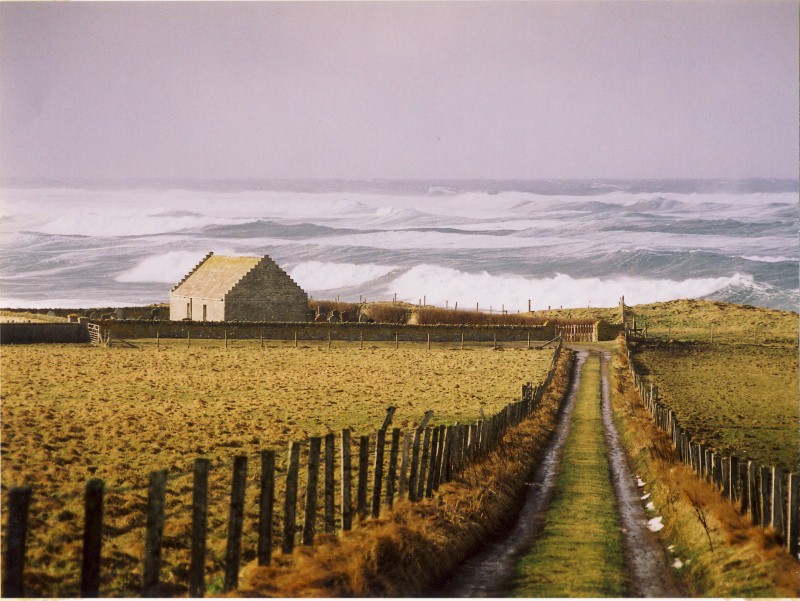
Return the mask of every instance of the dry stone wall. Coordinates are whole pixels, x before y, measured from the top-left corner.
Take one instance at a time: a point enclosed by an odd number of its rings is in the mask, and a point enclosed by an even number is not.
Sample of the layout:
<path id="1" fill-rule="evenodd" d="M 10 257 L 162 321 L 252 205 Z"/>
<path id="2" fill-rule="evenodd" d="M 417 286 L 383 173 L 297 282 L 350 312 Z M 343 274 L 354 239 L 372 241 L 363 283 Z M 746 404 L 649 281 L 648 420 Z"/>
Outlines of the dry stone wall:
<path id="1" fill-rule="evenodd" d="M 266 339 L 292 340 L 297 333 L 298 340 L 327 340 L 329 332 L 334 340 L 394 341 L 396 336 L 401 341 L 426 342 L 429 334 L 431 342 L 460 342 L 462 334 L 467 342 L 513 341 L 524 342 L 530 337 L 530 341 L 548 341 L 555 337 L 554 325 L 550 324 L 539 326 L 474 326 L 452 325 L 405 325 L 366 323 L 301 322 L 291 323 L 261 322 L 219 322 L 130 320 L 126 321 L 108 321 L 100 323 L 105 331 L 109 331 L 115 336 L 122 339 L 155 338 L 156 334 L 164 338 L 211 338 L 220 339 L 225 337 L 258 339 L 261 335 Z"/>

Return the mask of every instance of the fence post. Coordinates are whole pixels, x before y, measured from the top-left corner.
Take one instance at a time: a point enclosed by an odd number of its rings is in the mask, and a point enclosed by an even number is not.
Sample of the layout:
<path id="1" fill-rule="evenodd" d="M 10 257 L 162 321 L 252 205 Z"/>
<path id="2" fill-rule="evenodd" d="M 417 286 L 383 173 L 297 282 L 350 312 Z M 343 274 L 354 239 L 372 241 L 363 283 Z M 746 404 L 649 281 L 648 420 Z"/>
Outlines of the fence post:
<path id="1" fill-rule="evenodd" d="M 331 533 L 335 531 L 335 437 L 333 433 L 328 433 L 325 437 L 324 496 L 325 510 L 325 533 Z"/>
<path id="2" fill-rule="evenodd" d="M 729 481 L 730 494 L 729 499 L 734 503 L 741 498 L 741 483 L 739 465 L 739 460 L 737 456 L 731 456 L 729 460 L 730 462 L 729 466 L 730 482 Z"/>
<path id="3" fill-rule="evenodd" d="M 390 508 L 393 506 L 395 487 L 395 482 L 397 474 L 397 465 L 399 446 L 401 431 L 399 428 L 393 428 L 392 433 L 386 488 L 386 499 L 387 503 Z"/>
<path id="4" fill-rule="evenodd" d="M 418 501 L 422 499 L 425 492 L 425 488 L 431 441 L 431 428 L 425 428 L 423 447 L 419 470 L 419 474 L 415 499 Z"/>
<path id="5" fill-rule="evenodd" d="M 163 532 L 167 470 L 151 472 L 149 482 L 146 529 L 144 567 L 143 578 L 143 597 L 157 597 L 161 596 L 159 589 L 159 576 L 161 561 L 161 545 Z"/>
<path id="6" fill-rule="evenodd" d="M 387 414 L 383 423 L 376 436 L 376 444 L 374 470 L 374 478 L 372 502 L 372 516 L 377 518 L 380 514 L 381 496 L 383 485 L 383 469 L 385 446 L 385 437 L 386 431 L 390 425 L 397 407 L 391 406 L 387 408 Z"/>
<path id="7" fill-rule="evenodd" d="M 360 518 L 365 518 L 367 513 L 367 496 L 368 472 L 369 450 L 369 435 L 363 435 L 360 437 L 359 450 L 359 465 L 357 489 L 357 507 L 356 511 Z"/>
<path id="8" fill-rule="evenodd" d="M 748 461 L 748 492 L 751 520 L 754 525 L 760 525 L 761 514 L 760 507 L 760 488 L 758 479 L 760 474 L 759 465 L 754 461 Z"/>
<path id="9" fill-rule="evenodd" d="M 228 539 L 227 543 L 223 592 L 227 592 L 237 588 L 239 567 L 241 555 L 241 546 L 243 525 L 247 467 L 247 455 L 239 455 L 234 458 L 233 476 L 229 517 Z"/>
<path id="10" fill-rule="evenodd" d="M 341 480 L 342 488 L 341 496 L 342 500 L 342 530 L 350 530 L 352 526 L 352 512 L 351 487 L 352 475 L 351 454 L 350 429 L 343 429 L 341 433 L 341 450 L 342 460 L 341 462 L 342 476 Z"/>
<path id="11" fill-rule="evenodd" d="M 419 471 L 419 465 L 420 441 L 422 434 L 433 415 L 433 411 L 426 411 L 420 424 L 415 431 L 412 448 L 411 465 L 411 472 L 409 478 L 409 500 L 414 501 L 418 500 L 417 494 Z"/>
<path id="12" fill-rule="evenodd" d="M 721 465 L 720 469 L 722 484 L 722 494 L 726 499 L 730 499 L 730 495 L 731 491 L 730 486 L 730 457 L 719 457 L 718 459 Z"/>
<path id="13" fill-rule="evenodd" d="M 765 528 L 771 524 L 772 518 L 771 494 L 772 490 L 771 481 L 771 472 L 770 468 L 762 466 L 761 471 L 760 503 L 761 509 L 761 527 Z"/>
<path id="14" fill-rule="evenodd" d="M 94 598 L 99 596 L 100 567 L 101 556 L 103 509 L 104 485 L 103 480 L 91 479 L 86 483 L 84 503 L 85 508 L 81 581 L 81 597 L 88 598 Z"/>
<path id="15" fill-rule="evenodd" d="M 289 457 L 287 470 L 285 495 L 284 504 L 284 525 L 282 541 L 282 553 L 289 554 L 293 552 L 296 526 L 296 512 L 298 481 L 300 447 L 299 443 L 294 442 L 290 442 L 289 449 Z"/>
<path id="16" fill-rule="evenodd" d="M 305 506 L 303 536 L 303 545 L 308 546 L 313 545 L 315 533 L 318 490 L 321 441 L 321 437 L 309 437 L 309 451 Z"/>
<path id="17" fill-rule="evenodd" d="M 457 424 L 447 426 L 445 434 L 445 444 L 442 461 L 442 481 L 447 482 L 452 480 L 454 475 L 455 467 L 453 459 L 458 441 L 457 438 L 459 427 Z"/>
<path id="18" fill-rule="evenodd" d="M 271 564 L 272 542 L 272 523 L 274 511 L 275 465 L 275 450 L 262 450 L 261 455 L 261 464 L 259 510 L 258 542 L 257 557 L 259 566 L 267 566 Z"/>
<path id="19" fill-rule="evenodd" d="M 800 474 L 796 473 L 790 473 L 788 480 L 787 519 L 787 534 L 786 545 L 788 550 L 792 557 L 797 558 L 800 545 Z"/>
<path id="20" fill-rule="evenodd" d="M 205 569 L 207 534 L 208 490 L 207 484 L 210 460 L 203 458 L 199 458 L 194 461 L 193 474 L 192 530 L 191 553 L 189 579 L 189 596 L 195 598 L 203 597 L 205 593 Z"/>
<path id="21" fill-rule="evenodd" d="M 6 547 L 3 559 L 2 582 L 2 597 L 25 597 L 23 580 L 28 522 L 28 517 L 31 495 L 31 487 L 16 487 L 9 491 L 8 500 L 6 533 L 5 537 Z"/>
<path id="22" fill-rule="evenodd" d="M 429 466 L 425 491 L 425 496 L 428 498 L 432 497 L 433 488 L 435 476 L 436 461 L 439 438 L 439 427 L 433 427 L 432 434 L 430 456 Z"/>
<path id="23" fill-rule="evenodd" d="M 782 534 L 784 526 L 783 503 L 783 471 L 780 467 L 773 466 L 771 470 L 771 477 L 772 481 L 771 492 L 771 519 L 770 524 L 778 534 Z"/>
<path id="24" fill-rule="evenodd" d="M 372 517 L 378 518 L 380 514 L 381 497 L 383 484 L 383 474 L 384 452 L 386 430 L 383 427 L 376 432 L 376 443 L 374 467 L 373 476 L 374 478 L 372 494 L 372 505 L 371 509 Z"/>
<path id="25" fill-rule="evenodd" d="M 406 495 L 408 488 L 408 469 L 411 441 L 411 435 L 407 432 L 403 437 L 403 444 L 400 469 L 398 489 L 398 498 L 402 499 Z"/>

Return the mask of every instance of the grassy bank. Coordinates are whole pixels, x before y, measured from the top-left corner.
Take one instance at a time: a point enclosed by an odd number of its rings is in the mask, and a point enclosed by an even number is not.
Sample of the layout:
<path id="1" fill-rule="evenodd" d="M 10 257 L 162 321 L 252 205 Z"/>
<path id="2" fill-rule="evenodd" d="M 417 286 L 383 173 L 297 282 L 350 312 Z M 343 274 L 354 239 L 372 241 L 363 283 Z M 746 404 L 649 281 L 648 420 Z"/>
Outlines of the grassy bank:
<path id="1" fill-rule="evenodd" d="M 723 500 L 718 491 L 696 477 L 691 470 L 676 461 L 670 441 L 653 424 L 632 386 L 624 353 L 618 352 L 613 356 L 611 380 L 612 400 L 617 425 L 628 453 L 632 457 L 634 468 L 645 483 L 644 491 L 653 503 L 652 517 L 661 516 L 664 528 L 657 533 L 670 553 L 673 568 L 691 596 L 730 597 L 794 597 L 800 589 L 800 571 L 798 565 L 776 541 L 774 535 L 754 527 L 729 503 Z"/>
<path id="2" fill-rule="evenodd" d="M 556 493 L 547 513 L 544 529 L 529 551 L 520 558 L 511 594 L 518 597 L 619 597 L 625 595 L 625 571 L 623 551 L 606 449 L 600 403 L 600 361 L 598 355 L 591 355 L 584 364 L 582 378 L 561 465 Z"/>
<path id="3" fill-rule="evenodd" d="M 452 483 L 442 486 L 437 497 L 415 504 L 401 502 L 384 518 L 367 520 L 358 528 L 339 538 L 329 538 L 312 548 L 304 548 L 292 555 L 275 557 L 273 566 L 261 568 L 251 564 L 245 571 L 246 582 L 235 596 L 280 597 L 416 596 L 427 592 L 459 563 L 491 539 L 502 534 L 512 523 L 525 492 L 525 478 L 535 467 L 537 459 L 554 428 L 558 407 L 568 387 L 572 353 L 564 352 L 551 388 L 547 393 L 539 409 L 518 427 L 510 430 L 501 448 L 486 460 L 470 467 Z"/>
<path id="4" fill-rule="evenodd" d="M 703 342 L 719 342 L 762 344 L 786 344 L 796 348 L 798 332 L 798 313 L 713 301 L 690 299 L 672 301 L 639 305 L 630 308 L 628 314 L 637 316 L 637 325 L 647 325 L 648 336 L 678 341 Z"/>

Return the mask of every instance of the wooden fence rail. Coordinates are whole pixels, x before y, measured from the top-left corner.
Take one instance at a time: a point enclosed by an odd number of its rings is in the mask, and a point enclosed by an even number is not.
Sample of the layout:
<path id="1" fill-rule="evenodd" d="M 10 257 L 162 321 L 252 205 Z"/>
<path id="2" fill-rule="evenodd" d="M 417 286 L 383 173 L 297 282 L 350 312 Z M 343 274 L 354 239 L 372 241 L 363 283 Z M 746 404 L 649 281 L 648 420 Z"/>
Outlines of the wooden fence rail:
<path id="1" fill-rule="evenodd" d="M 796 559 L 800 559 L 800 473 L 785 473 L 780 467 L 760 465 L 757 461 L 743 461 L 737 455 L 716 450 L 695 439 L 689 429 L 682 426 L 674 412 L 665 405 L 659 397 L 658 386 L 651 382 L 648 387 L 642 374 L 638 373 L 634 365 L 631 340 L 626 334 L 625 343 L 630 376 L 642 402 L 650 414 L 656 426 L 668 435 L 675 450 L 678 460 L 690 467 L 697 475 L 717 487 L 721 495 L 733 504 L 744 515 L 749 516 L 754 525 L 773 529 L 783 541 L 788 552 Z"/>
<path id="2" fill-rule="evenodd" d="M 427 411 L 413 434 L 393 428 L 389 442 L 386 435 L 396 408 L 388 407 L 386 419 L 374 436 L 361 435 L 358 441 L 356 507 L 352 500 L 353 479 L 352 434 L 348 428 L 340 431 L 339 462 L 339 504 L 337 513 L 335 471 L 336 436 L 312 437 L 306 442 L 291 442 L 288 447 L 283 505 L 280 547 L 283 553 L 292 553 L 299 532 L 303 545 L 314 545 L 319 520 L 324 520 L 324 532 L 347 531 L 353 527 L 353 509 L 360 520 L 378 516 L 403 497 L 414 503 L 433 496 L 442 484 L 452 481 L 470 463 L 481 460 L 501 445 L 506 430 L 522 422 L 538 405 L 547 386 L 551 383 L 562 347 L 560 340 L 545 380 L 538 387 L 528 383 L 522 386 L 522 397 L 494 415 L 466 424 L 429 426 L 434 412 Z M 24 572 L 29 510 L 33 495 L 30 488 L 10 488 L 7 498 L 7 519 L 2 578 L 2 597 L 25 597 Z M 141 596 L 155 597 L 165 595 L 160 578 L 162 562 L 168 473 L 165 469 L 150 473 L 147 501 Z M 210 461 L 200 457 L 193 465 L 192 513 L 188 594 L 193 597 L 203 597 L 207 588 L 207 543 L 209 512 L 208 486 Z M 84 494 L 85 507 L 80 596 L 100 597 L 104 483 L 97 479 L 88 480 Z M 242 549 L 248 457 L 242 454 L 234 458 L 232 475 L 222 593 L 237 589 Z M 257 562 L 261 566 L 270 564 L 275 541 L 276 453 L 273 449 L 260 451 L 260 475 L 258 482 Z M 298 495 L 301 482 L 300 449 L 307 447 L 303 523 L 298 533 L 297 515 Z M 796 477 L 787 488 L 793 499 L 798 494 Z M 787 512 L 787 522 L 797 524 L 797 509 Z M 323 492 L 324 512 L 317 511 L 320 486 Z M 320 464 L 324 480 L 320 483 Z"/>

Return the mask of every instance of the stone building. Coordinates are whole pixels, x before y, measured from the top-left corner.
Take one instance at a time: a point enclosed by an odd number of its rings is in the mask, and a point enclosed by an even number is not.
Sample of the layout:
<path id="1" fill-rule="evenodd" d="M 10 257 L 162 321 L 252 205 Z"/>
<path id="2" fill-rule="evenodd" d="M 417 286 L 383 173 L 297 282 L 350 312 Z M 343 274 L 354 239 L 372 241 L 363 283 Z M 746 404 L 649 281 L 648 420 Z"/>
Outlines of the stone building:
<path id="1" fill-rule="evenodd" d="M 170 294 L 170 319 L 176 321 L 186 319 L 197 321 L 248 321 L 303 322 L 308 321 L 308 296 L 270 257 L 230 256 L 220 256 L 210 253 L 173 288 Z"/>

